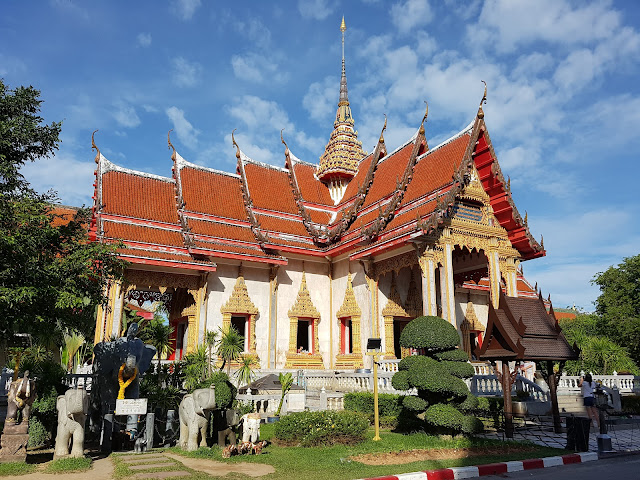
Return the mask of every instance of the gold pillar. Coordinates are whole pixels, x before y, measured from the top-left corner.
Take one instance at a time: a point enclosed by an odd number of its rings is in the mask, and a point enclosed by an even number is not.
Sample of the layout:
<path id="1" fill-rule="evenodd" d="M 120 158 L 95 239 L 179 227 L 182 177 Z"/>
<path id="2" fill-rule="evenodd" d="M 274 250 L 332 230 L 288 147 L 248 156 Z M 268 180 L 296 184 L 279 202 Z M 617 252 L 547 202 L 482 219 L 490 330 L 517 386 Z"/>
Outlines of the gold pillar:
<path id="1" fill-rule="evenodd" d="M 498 308 L 500 292 L 500 281 L 501 277 L 498 250 L 498 239 L 494 237 L 489 240 L 489 245 L 486 253 L 488 260 L 488 264 L 490 287 L 490 291 L 491 301 L 494 308 Z"/>
<path id="2" fill-rule="evenodd" d="M 436 266 L 435 253 L 432 247 L 427 247 L 419 259 L 419 263 L 422 275 L 423 314 L 433 316 L 437 316 L 436 284 L 435 283 L 435 270 Z"/>
<path id="3" fill-rule="evenodd" d="M 443 318 L 449 321 L 452 325 L 457 326 L 455 310 L 455 288 L 453 278 L 453 264 L 452 259 L 453 243 L 450 229 L 444 228 L 440 240 L 443 250 L 443 264 L 440 271 L 441 293 L 442 297 L 441 301 Z"/>
<path id="4" fill-rule="evenodd" d="M 518 297 L 517 284 L 517 274 L 516 259 L 509 257 L 503 260 L 500 260 L 499 265 L 501 274 L 504 276 L 506 284 L 506 294 L 511 297 Z"/>

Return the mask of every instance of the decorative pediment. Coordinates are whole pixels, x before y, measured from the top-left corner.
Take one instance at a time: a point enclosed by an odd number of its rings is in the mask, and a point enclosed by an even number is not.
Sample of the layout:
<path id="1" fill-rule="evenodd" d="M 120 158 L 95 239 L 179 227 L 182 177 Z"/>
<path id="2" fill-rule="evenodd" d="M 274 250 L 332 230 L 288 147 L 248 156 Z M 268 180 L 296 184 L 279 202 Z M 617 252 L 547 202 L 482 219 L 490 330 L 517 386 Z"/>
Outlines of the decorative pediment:
<path id="1" fill-rule="evenodd" d="M 485 205 L 489 204 L 490 198 L 484 189 L 478 177 L 477 169 L 474 166 L 469 173 L 470 179 L 464 188 L 457 196 L 460 200 L 464 200 L 481 203 L 481 204 Z"/>
<path id="2" fill-rule="evenodd" d="M 313 304 L 307 287 L 305 271 L 303 272 L 301 286 L 294 304 L 288 312 L 288 316 L 291 318 L 311 318 L 320 319 L 320 313 Z"/>
<path id="3" fill-rule="evenodd" d="M 258 314 L 258 310 L 250 299 L 242 272 L 240 268 L 238 275 L 232 294 L 226 304 L 221 307 L 220 311 L 224 314 L 241 314 L 256 315 Z"/>
<path id="4" fill-rule="evenodd" d="M 467 332 L 473 331 L 477 331 L 484 332 L 485 328 L 483 324 L 478 320 L 475 310 L 471 301 L 470 300 L 467 304 L 465 315 L 465 319 L 460 327 L 464 330 L 467 330 Z"/>
<path id="5" fill-rule="evenodd" d="M 392 279 L 391 283 L 390 294 L 386 305 L 383 309 L 382 312 L 383 317 L 410 317 L 402 306 L 402 301 L 396 287 L 395 277 L 395 273 L 392 273 Z"/>
<path id="6" fill-rule="evenodd" d="M 423 305 L 422 296 L 417 287 L 413 270 L 411 270 L 411 278 L 405 306 L 406 313 L 411 317 L 417 317 L 423 315 Z"/>
<path id="7" fill-rule="evenodd" d="M 339 318 L 361 316 L 361 310 L 358 305 L 355 296 L 353 288 L 352 283 L 351 273 L 348 273 L 347 286 L 345 293 L 344 299 L 341 307 L 337 312 L 336 316 Z"/>

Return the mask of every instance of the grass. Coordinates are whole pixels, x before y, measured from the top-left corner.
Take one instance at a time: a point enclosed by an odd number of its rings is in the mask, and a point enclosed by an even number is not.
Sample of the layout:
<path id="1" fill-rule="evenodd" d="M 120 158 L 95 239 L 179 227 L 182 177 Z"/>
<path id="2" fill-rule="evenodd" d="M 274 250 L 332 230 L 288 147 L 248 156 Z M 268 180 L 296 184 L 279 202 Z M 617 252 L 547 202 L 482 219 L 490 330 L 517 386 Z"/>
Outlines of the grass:
<path id="1" fill-rule="evenodd" d="M 36 470 L 36 465 L 28 464 L 24 462 L 8 462 L 6 463 L 0 463 L 0 477 L 9 476 L 14 476 L 23 475 L 27 474 L 32 473 Z"/>
<path id="2" fill-rule="evenodd" d="M 361 478 L 444 468 L 455 466 L 465 466 L 556 455 L 566 453 L 562 450 L 537 446 L 530 443 L 531 451 L 468 457 L 458 459 L 422 461 L 398 465 L 389 465 L 373 466 L 352 461 L 348 458 L 358 454 L 434 448 L 497 447 L 503 450 L 507 446 L 522 446 L 522 442 L 503 442 L 492 440 L 468 438 L 452 438 L 448 439 L 421 434 L 406 435 L 389 432 L 381 432 L 382 440 L 377 442 L 372 441 L 373 430 L 369 430 L 365 442 L 352 446 L 340 445 L 314 448 L 269 446 L 258 456 L 235 456 L 230 459 L 222 459 L 221 449 L 215 446 L 210 449 L 203 448 L 193 452 L 184 452 L 178 448 L 171 449 L 175 453 L 188 456 L 228 462 L 246 462 L 270 464 L 276 469 L 276 473 L 260 477 L 264 480 L 301 480 L 315 478 L 330 478 L 334 480 Z M 273 434 L 274 424 L 261 425 L 261 438 L 270 440 Z M 243 475 L 237 478 L 248 478 Z"/>
<path id="3" fill-rule="evenodd" d="M 90 469 L 92 464 L 91 458 L 83 457 L 78 458 L 66 458 L 54 460 L 46 466 L 44 471 L 47 473 L 65 473 L 85 471 Z"/>

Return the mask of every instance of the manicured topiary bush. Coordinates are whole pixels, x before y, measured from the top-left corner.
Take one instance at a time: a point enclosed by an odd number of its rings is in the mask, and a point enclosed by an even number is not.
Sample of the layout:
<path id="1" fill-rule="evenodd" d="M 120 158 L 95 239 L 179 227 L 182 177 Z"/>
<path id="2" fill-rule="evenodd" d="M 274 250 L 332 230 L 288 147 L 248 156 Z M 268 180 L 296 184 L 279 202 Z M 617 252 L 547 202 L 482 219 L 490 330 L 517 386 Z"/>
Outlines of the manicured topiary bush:
<path id="1" fill-rule="evenodd" d="M 417 388 L 417 396 L 406 396 L 403 401 L 403 416 L 405 420 L 414 417 L 414 422 L 404 422 L 415 426 L 424 419 L 424 429 L 439 433 L 474 433 L 481 430 L 482 424 L 475 417 L 463 414 L 478 408 L 478 399 L 471 394 L 463 379 L 473 377 L 474 369 L 468 362 L 467 354 L 459 348 L 460 337 L 455 327 L 442 318 L 431 316 L 423 316 L 412 320 L 403 330 L 399 340 L 401 347 L 416 349 L 421 354 L 403 358 L 398 365 L 399 371 L 392 377 L 392 384 L 396 389 L 404 391 Z"/>
<path id="2" fill-rule="evenodd" d="M 353 392 L 344 394 L 344 409 L 365 414 L 370 416 L 374 414 L 374 395 L 370 392 Z M 378 403 L 379 413 L 380 417 L 396 417 L 402 409 L 404 395 L 388 394 L 379 394 Z"/>
<path id="3" fill-rule="evenodd" d="M 306 447 L 319 445 L 346 444 L 352 444 L 361 442 L 369 425 L 369 421 L 366 415 L 356 412 L 345 410 L 341 411 L 324 411 L 314 412 L 308 411 L 291 413 L 282 418 L 275 424 L 274 435 L 278 442 L 287 445 L 293 445 Z"/>

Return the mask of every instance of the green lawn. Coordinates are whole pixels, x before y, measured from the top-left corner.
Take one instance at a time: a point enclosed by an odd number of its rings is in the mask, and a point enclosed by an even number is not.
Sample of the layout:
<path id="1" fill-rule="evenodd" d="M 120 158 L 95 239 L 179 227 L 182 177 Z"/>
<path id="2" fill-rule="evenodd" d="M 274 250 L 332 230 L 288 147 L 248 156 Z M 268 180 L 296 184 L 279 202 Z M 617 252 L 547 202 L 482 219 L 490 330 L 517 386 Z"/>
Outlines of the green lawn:
<path id="1" fill-rule="evenodd" d="M 22 475 L 32 473 L 36 470 L 36 466 L 31 464 L 27 464 L 23 462 L 8 462 L 6 463 L 0 463 L 0 477 L 5 477 Z"/>
<path id="2" fill-rule="evenodd" d="M 532 445 L 533 450 L 529 451 L 486 456 L 478 456 L 449 460 L 423 461 L 399 465 L 381 466 L 371 466 L 352 461 L 348 457 L 364 453 L 387 452 L 405 450 L 433 448 L 498 447 L 504 451 L 507 445 L 523 445 L 515 442 L 508 443 L 484 439 L 462 438 L 444 439 L 423 434 L 405 435 L 382 431 L 382 441 L 373 442 L 373 430 L 369 431 L 366 442 L 353 446 L 337 446 L 313 448 L 268 446 L 260 456 L 235 456 L 230 459 L 222 459 L 220 449 L 215 446 L 210 449 L 201 449 L 195 452 L 187 453 L 175 448 L 172 452 L 190 456 L 228 462 L 254 462 L 270 464 L 276 469 L 275 473 L 260 478 L 267 480 L 275 479 L 301 480 L 315 478 L 329 478 L 333 480 L 363 478 L 458 466 L 464 466 L 565 454 L 565 450 L 560 450 Z M 273 434 L 274 425 L 269 424 L 261 426 L 261 438 L 270 440 Z M 249 478 L 241 475 L 224 478 Z"/>

